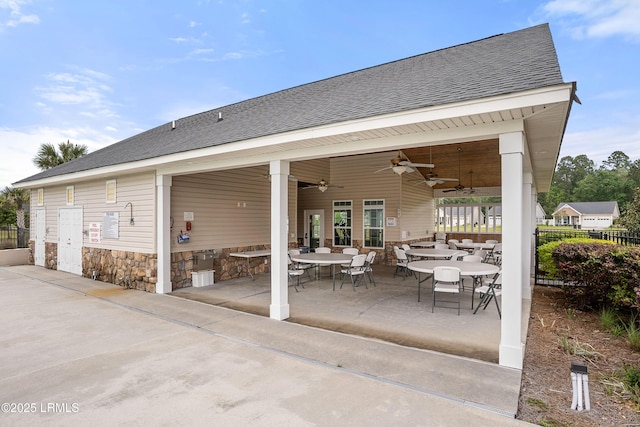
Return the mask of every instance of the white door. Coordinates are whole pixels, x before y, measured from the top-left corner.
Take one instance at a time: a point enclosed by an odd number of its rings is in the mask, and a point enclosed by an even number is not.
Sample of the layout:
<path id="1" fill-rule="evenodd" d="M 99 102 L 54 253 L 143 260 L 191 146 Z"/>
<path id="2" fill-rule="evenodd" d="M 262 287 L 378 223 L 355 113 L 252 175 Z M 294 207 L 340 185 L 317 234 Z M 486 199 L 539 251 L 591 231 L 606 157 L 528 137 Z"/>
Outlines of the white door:
<path id="1" fill-rule="evenodd" d="M 82 208 L 60 208 L 59 213 L 59 228 L 58 251 L 58 270 L 64 271 L 80 275 L 82 274 L 82 245 L 83 241 L 82 234 L 82 221 L 83 213 Z"/>
<path id="2" fill-rule="evenodd" d="M 34 262 L 36 266 L 45 266 L 45 249 L 46 227 L 46 210 L 43 208 L 37 208 L 35 211 L 36 225 L 35 229 L 34 256 Z"/>
<path id="3" fill-rule="evenodd" d="M 305 220 L 304 221 L 304 245 L 312 249 L 324 246 L 324 210 L 305 210 L 304 213 Z"/>

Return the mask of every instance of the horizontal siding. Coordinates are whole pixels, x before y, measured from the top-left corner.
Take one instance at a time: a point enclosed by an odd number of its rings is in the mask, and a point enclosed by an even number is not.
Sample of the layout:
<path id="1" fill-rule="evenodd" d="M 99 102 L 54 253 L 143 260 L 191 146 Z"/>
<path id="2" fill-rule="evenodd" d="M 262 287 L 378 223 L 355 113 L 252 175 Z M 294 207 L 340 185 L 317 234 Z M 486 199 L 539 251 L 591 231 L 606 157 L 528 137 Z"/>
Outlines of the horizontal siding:
<path id="1" fill-rule="evenodd" d="M 330 160 L 326 158 L 324 159 L 320 159 L 297 162 L 293 162 L 290 167 L 290 174 L 300 182 L 309 183 L 316 183 L 323 179 L 330 180 L 329 172 L 330 170 Z"/>
<path id="2" fill-rule="evenodd" d="M 45 241 L 49 243 L 57 243 L 58 237 L 58 211 L 60 207 L 66 207 L 66 201 L 65 196 L 66 186 L 59 187 L 47 187 L 43 189 L 43 206 L 38 206 L 39 208 L 45 207 L 46 223 L 46 229 Z M 32 240 L 35 236 L 35 226 L 36 222 L 35 213 L 35 209 L 31 209 L 30 214 L 30 224 L 33 224 L 33 231 L 30 233 Z M 37 189 L 31 190 L 31 206 L 33 207 L 37 205 Z"/>
<path id="3" fill-rule="evenodd" d="M 103 223 L 104 212 L 119 212 L 119 239 L 104 239 L 98 244 L 90 244 L 88 234 L 83 234 L 83 246 L 150 253 L 155 253 L 155 179 L 152 173 L 120 177 L 116 178 L 116 203 L 106 203 L 106 179 L 74 183 L 74 201 L 73 206 L 83 208 L 83 231 L 88 231 L 89 224 L 93 222 Z M 66 207 L 66 185 L 43 187 L 43 206 L 46 210 L 46 242 L 58 243 L 58 212 L 60 208 Z M 133 205 L 134 226 L 129 225 L 130 209 L 123 206 L 130 201 Z M 33 189 L 31 199 L 32 206 L 37 206 L 37 189 Z M 31 222 L 35 225 L 35 209 L 31 210 Z"/>
<path id="4" fill-rule="evenodd" d="M 171 215 L 174 220 L 171 236 L 172 252 L 199 250 L 270 244 L 271 238 L 270 222 L 271 208 L 271 191 L 268 176 L 268 168 L 262 167 L 240 169 L 174 177 L 171 192 Z M 186 231 L 184 212 L 193 212 L 194 217 L 189 243 L 177 244 L 177 237 L 180 231 Z M 289 200 L 290 222 L 291 231 L 289 239 L 295 239 L 296 222 L 295 215 L 296 196 L 291 196 Z M 296 183 L 289 181 L 289 192 L 295 195 Z"/>
<path id="5" fill-rule="evenodd" d="M 429 236 L 433 236 L 435 226 L 433 189 L 427 185 L 419 182 L 421 176 L 415 177 L 416 173 L 403 175 L 401 210 L 401 214 L 398 219 L 401 235 L 401 240 L 411 241 L 412 240 L 423 239 Z M 402 231 L 406 231 L 406 235 L 402 239 Z"/>
<path id="6" fill-rule="evenodd" d="M 375 172 L 387 166 L 390 158 L 388 153 L 380 153 L 365 156 L 354 156 L 330 159 L 330 170 L 322 171 L 324 178 L 331 183 L 344 186 L 344 188 L 330 188 L 324 193 L 314 189 L 299 191 L 298 217 L 302 218 L 304 210 L 323 209 L 325 213 L 325 239 L 332 239 L 333 229 L 333 202 L 339 200 L 352 200 L 353 211 L 352 238 L 361 242 L 363 238 L 363 199 L 383 199 L 385 203 L 385 216 L 394 216 L 400 205 L 400 196 L 401 178 L 391 171 Z M 395 239 L 397 227 L 389 227 L 385 230 L 386 240 Z M 300 227 L 304 227 L 302 221 L 299 221 Z M 299 235 L 303 232 L 299 227 Z"/>
<path id="7" fill-rule="evenodd" d="M 116 179 L 116 203 L 106 203 L 106 180 L 99 180 L 75 184 L 75 205 L 84 207 L 84 228 L 88 229 L 90 223 L 95 222 L 103 224 L 105 212 L 117 212 L 119 216 L 118 239 L 101 239 L 101 243 L 90 243 L 88 235 L 84 237 L 84 246 L 97 248 L 121 250 L 146 253 L 155 253 L 155 230 L 156 224 L 155 217 L 155 175 L 151 173 L 121 176 Z M 134 217 L 134 225 L 130 224 L 130 217 Z M 132 207 L 126 204 L 131 203 Z"/>

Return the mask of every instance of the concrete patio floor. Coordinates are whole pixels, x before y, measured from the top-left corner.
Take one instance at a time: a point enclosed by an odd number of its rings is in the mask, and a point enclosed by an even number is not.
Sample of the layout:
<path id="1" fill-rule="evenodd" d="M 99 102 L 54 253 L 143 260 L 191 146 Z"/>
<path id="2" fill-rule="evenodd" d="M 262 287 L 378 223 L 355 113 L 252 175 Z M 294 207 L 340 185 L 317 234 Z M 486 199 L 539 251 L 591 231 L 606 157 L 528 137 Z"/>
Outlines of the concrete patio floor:
<path id="1" fill-rule="evenodd" d="M 340 290 L 340 279 L 336 278 L 336 291 L 332 291 L 332 282 L 328 268 L 322 268 L 321 280 L 305 278 L 297 293 L 291 285 L 289 290 L 290 318 L 286 321 L 339 332 L 376 339 L 405 346 L 436 351 L 490 362 L 498 364 L 498 352 L 500 340 L 500 320 L 493 301 L 485 310 L 480 309 L 474 316 L 471 306 L 471 279 L 465 279 L 467 290 L 462 294 L 460 316 L 455 309 L 437 306 L 432 314 L 431 280 L 425 281 L 421 287 L 421 301 L 418 303 L 418 283 L 415 277 L 393 276 L 395 268 L 390 266 L 376 265 L 374 271 L 376 286 L 368 285 L 368 289 L 362 284 L 353 291 L 349 279 Z M 197 288 L 189 287 L 174 291 L 171 295 L 268 317 L 271 298 L 269 274 L 258 274 L 253 281 L 250 277 L 217 282 L 211 286 Z M 526 335 L 530 306 L 527 302 L 523 306 L 523 340 Z M 476 294 L 476 305 L 479 298 Z"/>
<path id="2" fill-rule="evenodd" d="M 76 402 L 79 411 L 61 416 L 41 410 L 36 414 L 4 414 L 7 422 L 24 425 L 65 425 L 110 424 L 192 424 L 245 425 L 259 420 L 263 425 L 288 424 L 301 419 L 311 422 L 297 425 L 408 425 L 529 425 L 513 418 L 517 411 L 522 372 L 480 360 L 394 344 L 386 341 L 312 327 L 221 307 L 224 303 L 203 303 L 186 298 L 125 289 L 111 284 L 39 267 L 0 267 L 0 282 L 6 299 L 0 320 L 8 326 L 0 338 L 3 348 L 0 381 L 4 402 Z M 332 301 L 344 301 L 331 308 L 331 317 L 342 316 L 357 328 L 367 330 L 367 322 L 379 324 L 393 323 L 395 327 L 435 329 L 435 325 L 419 321 L 431 314 L 428 299 L 418 304 L 411 279 L 383 279 L 384 273 L 377 271 L 378 288 L 331 291 L 330 281 L 312 282 L 298 293 L 291 289 L 292 303 L 306 295 L 307 303 L 298 303 L 298 312 L 310 307 L 317 311 Z M 268 275 L 255 281 L 247 280 L 217 284 L 210 288 L 181 290 L 175 294 L 212 295 L 226 287 L 240 299 L 268 301 Z M 398 300 L 407 300 L 402 307 L 420 306 L 417 313 L 400 322 L 401 312 L 375 313 L 387 304 L 382 295 L 392 295 L 383 282 L 396 283 Z M 436 309 L 443 317 L 437 325 L 444 335 L 455 329 L 444 326 L 447 318 L 458 322 L 458 326 L 478 324 L 479 320 L 464 310 L 461 316 Z M 369 308 L 364 313 L 359 299 L 371 290 Z M 486 310 L 489 325 L 496 325 L 497 313 Z M 321 298 L 312 301 L 313 284 Z"/>

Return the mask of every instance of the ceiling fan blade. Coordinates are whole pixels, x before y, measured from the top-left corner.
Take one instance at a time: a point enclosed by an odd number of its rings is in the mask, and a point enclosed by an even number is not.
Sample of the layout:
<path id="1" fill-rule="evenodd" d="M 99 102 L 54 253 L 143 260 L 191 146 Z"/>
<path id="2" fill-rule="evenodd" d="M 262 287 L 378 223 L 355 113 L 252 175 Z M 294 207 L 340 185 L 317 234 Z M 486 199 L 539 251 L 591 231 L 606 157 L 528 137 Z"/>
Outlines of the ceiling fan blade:
<path id="1" fill-rule="evenodd" d="M 454 189 L 443 190 L 442 192 L 445 193 L 456 191 L 458 191 L 458 190 L 454 188 Z"/>
<path id="2" fill-rule="evenodd" d="M 385 170 L 392 169 L 393 166 L 388 166 L 390 167 L 386 167 L 376 171 L 375 173 L 377 173 L 381 172 Z"/>
<path id="3" fill-rule="evenodd" d="M 344 186 L 340 185 L 330 184 L 326 185 L 331 188 L 344 188 Z"/>
<path id="4" fill-rule="evenodd" d="M 410 162 L 409 161 L 407 165 L 412 167 L 429 168 L 434 168 L 435 166 L 434 164 L 416 163 Z"/>
<path id="5" fill-rule="evenodd" d="M 433 180 L 435 180 L 445 182 L 445 181 L 456 182 L 460 180 L 456 178 L 437 178 Z"/>

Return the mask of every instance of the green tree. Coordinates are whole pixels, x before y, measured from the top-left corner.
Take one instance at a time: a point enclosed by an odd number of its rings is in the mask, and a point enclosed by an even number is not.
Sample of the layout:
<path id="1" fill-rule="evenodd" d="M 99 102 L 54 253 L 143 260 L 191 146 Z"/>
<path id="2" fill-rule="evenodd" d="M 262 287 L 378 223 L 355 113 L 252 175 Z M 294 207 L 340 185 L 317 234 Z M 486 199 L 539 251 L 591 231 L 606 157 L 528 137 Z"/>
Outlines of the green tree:
<path id="1" fill-rule="evenodd" d="M 620 224 L 629 230 L 629 231 L 640 232 L 640 187 L 636 187 L 634 191 L 634 195 L 632 200 L 627 204 L 627 208 L 625 210 L 621 215 L 619 219 Z"/>
<path id="2" fill-rule="evenodd" d="M 68 141 L 58 144 L 57 149 L 52 143 L 46 143 L 41 145 L 37 154 L 33 161 L 38 168 L 42 170 L 46 170 L 67 162 L 87 154 L 89 149 L 84 145 L 73 144 Z"/>
<path id="3" fill-rule="evenodd" d="M 0 193 L 0 201 L 2 204 L 2 214 L 0 214 L 0 218 L 3 224 L 15 224 L 21 228 L 27 228 L 23 207 L 29 203 L 29 191 L 24 189 L 18 189 L 10 187 L 5 187 Z"/>
<path id="4" fill-rule="evenodd" d="M 558 186 L 552 185 L 549 192 L 539 194 L 538 199 L 548 217 L 550 217 L 556 209 L 560 203 L 571 201 L 568 195 Z"/>
<path id="5" fill-rule="evenodd" d="M 601 168 L 609 170 L 624 170 L 629 171 L 631 164 L 629 157 L 624 153 L 620 151 L 614 151 L 608 158 L 607 160 L 603 161 Z"/>
<path id="6" fill-rule="evenodd" d="M 610 170 L 601 168 L 579 182 L 574 194 L 577 200 L 584 202 L 599 201 L 617 201 L 621 210 L 624 210 L 626 205 L 632 199 L 634 184 L 628 177 L 628 173 L 626 169 L 618 169 Z"/>
<path id="7" fill-rule="evenodd" d="M 570 200 L 562 200 L 566 202 L 575 201 L 572 197 L 573 193 L 579 182 L 587 176 L 593 173 L 595 169 L 595 164 L 585 155 L 579 155 L 574 158 L 570 156 L 565 156 L 560 160 L 556 169 L 552 183 L 555 186 L 559 187 Z"/>

